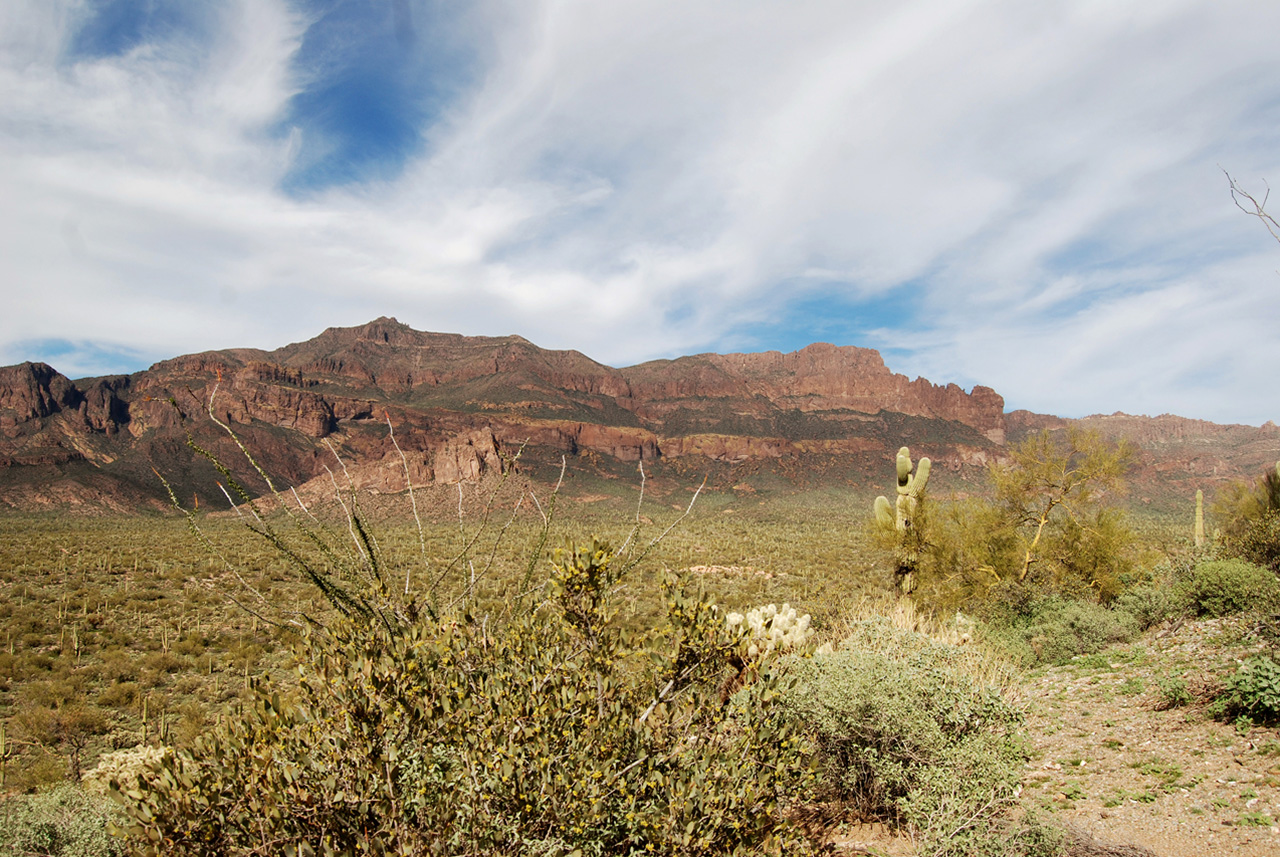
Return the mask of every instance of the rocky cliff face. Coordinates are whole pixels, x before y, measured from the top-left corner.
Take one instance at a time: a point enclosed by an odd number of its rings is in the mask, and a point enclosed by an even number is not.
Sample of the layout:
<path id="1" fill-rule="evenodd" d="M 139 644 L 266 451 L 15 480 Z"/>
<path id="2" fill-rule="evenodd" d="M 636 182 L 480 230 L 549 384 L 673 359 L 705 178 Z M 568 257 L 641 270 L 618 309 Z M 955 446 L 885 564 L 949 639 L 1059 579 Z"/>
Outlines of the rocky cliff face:
<path id="1" fill-rule="evenodd" d="M 939 387 L 926 380 L 892 373 L 875 350 L 819 343 L 792 353 L 710 354 L 649 363 L 621 371 L 629 383 L 630 395 L 622 404 L 652 420 L 661 420 L 665 415 L 705 398 L 747 402 L 761 398 L 779 409 L 805 412 L 849 410 L 873 414 L 882 411 L 954 421 L 974 428 L 996 444 L 1004 442 L 1004 401 L 993 389 L 978 386 L 970 394 L 954 384 Z"/>
<path id="2" fill-rule="evenodd" d="M 1141 493 L 1158 494 L 1164 486 L 1173 486 L 1187 497 L 1192 497 L 1196 488 L 1205 488 L 1234 478 L 1254 479 L 1273 466 L 1280 455 L 1280 428 L 1271 422 L 1262 426 L 1222 425 L 1165 414 L 1157 417 L 1145 417 L 1116 413 L 1108 416 L 1098 415 L 1086 417 L 1076 421 L 1082 427 L 1095 429 L 1111 438 L 1128 438 L 1140 448 L 1140 468 L 1135 480 Z"/>
<path id="3" fill-rule="evenodd" d="M 873 349 L 816 344 L 793 353 L 705 354 L 614 370 L 573 351 L 546 351 L 517 336 L 491 338 L 420 332 L 385 317 L 360 327 L 329 329 L 314 339 L 270 351 L 238 349 L 180 356 L 133 375 L 74 383 L 43 363 L 0 368 L 0 503 L 29 505 L 102 495 L 104 504 L 119 507 L 127 497 L 165 497 L 152 468 L 169 475 L 180 492 L 199 492 L 213 482 L 213 473 L 186 444 L 187 438 L 223 457 L 238 458 L 239 450 L 214 421 L 230 424 L 268 471 L 296 485 L 322 477 L 340 454 L 356 486 L 385 493 L 405 490 L 405 464 L 414 485 L 474 480 L 503 468 L 503 457 L 525 444 L 527 457 L 558 461 L 561 454 L 599 462 L 702 461 L 736 468 L 751 462 L 780 462 L 787 473 L 804 474 L 812 462 L 880 462 L 905 442 L 939 459 L 940 471 L 979 467 L 1000 456 L 1006 438 L 1068 424 L 1054 417 L 1003 411 L 1003 399 L 990 388 L 962 389 L 892 373 Z M 1164 467 L 1220 479 L 1245 472 L 1257 460 L 1278 458 L 1276 430 L 1216 426 L 1167 416 L 1153 419 L 1117 416 L 1079 421 L 1141 442 L 1152 474 Z"/>
<path id="4" fill-rule="evenodd" d="M 28 362 L 15 366 L 0 368 L 0 425 L 13 426 L 32 420 L 47 417 L 64 409 L 75 405 L 81 397 L 80 391 L 67 379 L 46 364 Z"/>

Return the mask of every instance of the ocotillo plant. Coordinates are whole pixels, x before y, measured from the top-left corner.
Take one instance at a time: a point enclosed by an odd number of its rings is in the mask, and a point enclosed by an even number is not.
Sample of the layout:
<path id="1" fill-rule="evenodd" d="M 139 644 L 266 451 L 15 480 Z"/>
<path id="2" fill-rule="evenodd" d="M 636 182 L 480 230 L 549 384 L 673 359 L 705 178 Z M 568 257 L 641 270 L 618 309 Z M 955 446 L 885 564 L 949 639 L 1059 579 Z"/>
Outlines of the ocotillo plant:
<path id="1" fill-rule="evenodd" d="M 914 474 L 909 448 L 904 445 L 898 452 L 896 460 L 897 484 L 897 501 L 893 506 L 884 495 L 877 498 L 874 506 L 877 519 L 881 526 L 894 529 L 896 533 L 897 582 L 900 593 L 909 595 L 915 588 L 915 575 L 924 541 L 923 529 L 919 525 L 925 490 L 927 486 L 931 464 L 929 458 L 921 458 L 915 468 Z"/>

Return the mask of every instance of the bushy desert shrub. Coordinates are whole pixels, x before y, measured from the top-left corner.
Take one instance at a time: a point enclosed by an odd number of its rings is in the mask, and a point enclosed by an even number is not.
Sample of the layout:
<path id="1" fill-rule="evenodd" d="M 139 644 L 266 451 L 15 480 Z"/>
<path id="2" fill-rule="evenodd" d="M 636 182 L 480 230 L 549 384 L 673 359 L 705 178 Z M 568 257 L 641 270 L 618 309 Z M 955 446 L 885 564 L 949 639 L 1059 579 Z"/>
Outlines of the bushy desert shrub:
<path id="1" fill-rule="evenodd" d="M 987 617 L 985 638 L 1027 667 L 1040 663 L 1062 664 L 1077 656 L 1098 652 L 1112 645 L 1132 641 L 1141 630 L 1140 622 L 1130 613 L 1123 609 L 1112 608 L 1091 602 L 1048 597 L 1040 600 L 1020 602 L 1010 601 L 1006 609 L 993 611 Z"/>
<path id="2" fill-rule="evenodd" d="M 1233 546 L 1240 556 L 1247 560 L 1272 569 L 1275 573 L 1280 573 L 1280 509 L 1275 509 L 1248 522 L 1248 526 L 1243 528 Z"/>
<path id="3" fill-rule="evenodd" d="M 800 737 L 781 706 L 784 681 L 768 662 L 747 663 L 745 634 L 729 630 L 722 615 L 704 599 L 686 596 L 675 583 L 665 589 L 667 621 L 651 632 L 630 634 L 616 627 L 610 594 L 622 570 L 606 544 L 557 551 L 548 583 L 549 602 L 515 610 L 509 618 L 419 613 L 414 607 L 312 629 L 300 660 L 300 691 L 292 699 L 261 687 L 256 700 L 187 747 L 178 747 L 138 789 L 125 790 L 135 844 L 144 853 L 219 855 L 283 853 L 613 854 L 617 853 L 722 854 L 792 838 L 778 806 L 806 776 Z M 750 666 L 755 679 L 726 701 L 720 692 L 729 678 Z"/>
<path id="4" fill-rule="evenodd" d="M 1171 584 L 1169 577 L 1157 574 L 1151 580 L 1138 583 L 1128 588 L 1113 601 L 1110 607 L 1113 611 L 1130 615 L 1139 631 L 1145 631 L 1178 614 L 1183 606 L 1177 592 Z"/>
<path id="5" fill-rule="evenodd" d="M 1194 566 L 1188 579 L 1178 586 L 1177 594 L 1187 613 L 1198 617 L 1222 617 L 1250 610 L 1268 610 L 1280 604 L 1280 583 L 1273 572 L 1240 559 L 1203 561 Z"/>
<path id="6" fill-rule="evenodd" d="M 1016 733 L 1021 713 L 975 671 L 970 652 L 895 626 L 886 618 L 855 622 L 837 651 L 794 663 L 798 687 L 784 702 L 795 718 L 811 728 L 826 791 L 864 816 L 904 822 L 920 840 L 920 853 L 947 854 L 990 853 L 973 850 L 976 838 L 990 835 L 1002 812 L 1012 805 L 1025 757 Z"/>
<path id="7" fill-rule="evenodd" d="M 1280 574 L 1280 461 L 1276 466 L 1268 469 L 1258 481 L 1251 485 L 1247 483 L 1236 483 L 1226 486 L 1220 493 L 1214 505 L 1214 518 L 1219 522 L 1221 547 L 1229 555 L 1269 568 Z"/>
<path id="8" fill-rule="evenodd" d="M 1272 723 L 1280 720 L 1280 666 L 1270 655 L 1254 655 L 1239 666 L 1236 673 L 1227 680 L 1222 698 L 1224 713 L 1230 717 L 1244 717 L 1258 723 Z"/>
<path id="9" fill-rule="evenodd" d="M 118 818 L 118 811 L 113 801 L 105 796 L 93 794 L 71 784 L 62 784 L 46 792 L 30 795 L 17 795 L 0 798 L 0 853 L 8 855 L 29 855 L 41 857 L 116 857 L 125 853 L 123 843 L 109 834 L 108 822 Z"/>

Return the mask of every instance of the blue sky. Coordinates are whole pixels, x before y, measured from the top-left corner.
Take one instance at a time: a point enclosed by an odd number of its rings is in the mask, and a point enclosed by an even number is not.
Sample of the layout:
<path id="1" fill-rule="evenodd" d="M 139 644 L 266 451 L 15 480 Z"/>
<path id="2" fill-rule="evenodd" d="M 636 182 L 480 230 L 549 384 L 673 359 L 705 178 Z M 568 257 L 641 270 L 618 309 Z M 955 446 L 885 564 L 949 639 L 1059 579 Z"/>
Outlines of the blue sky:
<path id="1" fill-rule="evenodd" d="M 224 0 L 5 0 L 0 12 L 0 364 L 43 359 L 72 377 L 135 370 L 181 352 L 242 346 L 271 348 L 387 314 L 420 329 L 487 335 L 519 334 L 547 348 L 574 348 L 613 366 L 703 351 L 793 350 L 815 340 L 879 348 L 895 372 L 999 390 L 1009 406 L 1070 416 L 1121 411 L 1257 424 L 1280 419 L 1280 244 L 1232 205 L 1223 168 L 1256 192 L 1280 177 L 1280 5 L 1268 0 L 941 0 L 754 2 L 707 0 L 471 0 Z"/>

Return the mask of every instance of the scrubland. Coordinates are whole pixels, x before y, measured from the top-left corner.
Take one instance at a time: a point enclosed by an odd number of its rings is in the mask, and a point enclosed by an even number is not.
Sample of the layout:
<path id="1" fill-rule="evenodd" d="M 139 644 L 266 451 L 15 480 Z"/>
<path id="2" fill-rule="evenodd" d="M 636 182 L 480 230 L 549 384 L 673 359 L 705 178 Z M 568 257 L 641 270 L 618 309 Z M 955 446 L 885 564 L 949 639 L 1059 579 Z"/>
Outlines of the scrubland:
<path id="1" fill-rule="evenodd" d="M 872 498 L 834 489 L 748 497 L 684 484 L 554 492 L 518 478 L 380 498 L 339 495 L 301 510 L 290 495 L 251 511 L 94 518 L 47 515 L 0 516 L 0 793 L 0 846 L 18 854 L 501 853 L 801 853 L 826 850 L 947 855 L 1113 854 L 1127 840 L 1173 856 L 1227 843 L 1248 855 L 1279 847 L 1280 586 L 1264 552 L 1276 511 L 1267 505 L 1265 479 L 1210 515 L 1222 532 L 1195 545 L 1190 500 L 1185 517 L 1126 516 L 1101 454 L 1083 441 L 1062 466 L 1098 465 L 1101 481 L 1049 503 L 1015 472 L 993 473 L 991 490 L 979 501 L 921 495 L 909 557 L 895 528 L 874 525 Z M 1152 747 L 1143 731 L 1184 735 Z"/>

